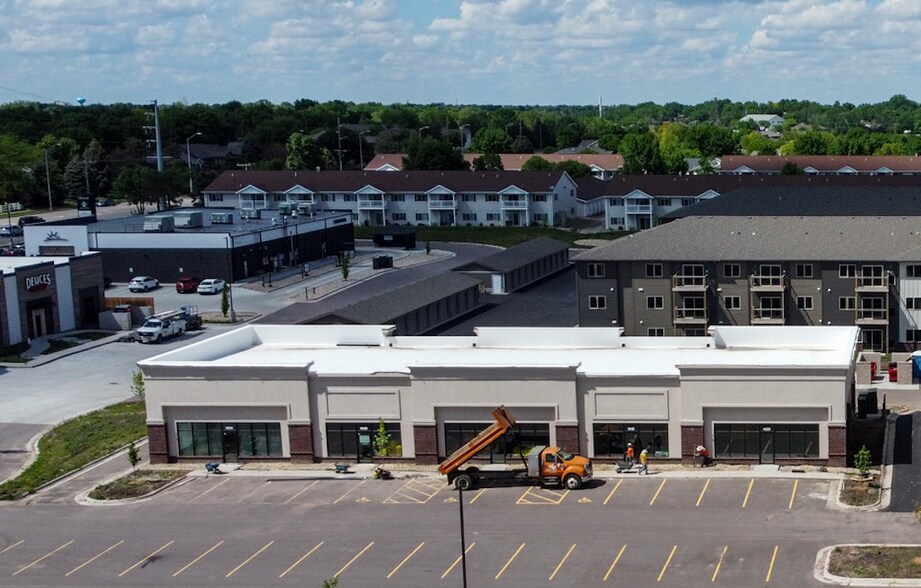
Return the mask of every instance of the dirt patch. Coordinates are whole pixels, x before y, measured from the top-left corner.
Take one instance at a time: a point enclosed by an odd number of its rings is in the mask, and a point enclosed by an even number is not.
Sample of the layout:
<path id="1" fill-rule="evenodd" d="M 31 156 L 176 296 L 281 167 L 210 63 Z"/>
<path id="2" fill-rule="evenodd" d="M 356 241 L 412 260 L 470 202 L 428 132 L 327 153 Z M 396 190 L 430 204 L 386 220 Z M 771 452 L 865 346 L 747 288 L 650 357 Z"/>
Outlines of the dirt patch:
<path id="1" fill-rule="evenodd" d="M 187 470 L 144 470 L 133 472 L 108 484 L 98 486 L 88 494 L 90 498 L 98 500 L 115 500 L 133 498 L 144 496 L 188 474 Z"/>
<path id="2" fill-rule="evenodd" d="M 921 578 L 921 546 L 840 546 L 831 551 L 827 570 L 834 575 L 855 578 Z"/>
<path id="3" fill-rule="evenodd" d="M 872 474 L 867 477 L 858 475 L 845 477 L 843 481 L 840 493 L 840 500 L 844 503 L 853 506 L 867 506 L 877 504 L 880 498 L 880 487 L 878 474 Z"/>
<path id="4" fill-rule="evenodd" d="M 222 324 L 230 324 L 229 312 L 227 318 L 220 312 L 205 312 L 200 314 L 203 323 Z M 258 316 L 259 313 L 243 311 L 235 311 L 236 321 L 238 323 L 248 321 Z"/>

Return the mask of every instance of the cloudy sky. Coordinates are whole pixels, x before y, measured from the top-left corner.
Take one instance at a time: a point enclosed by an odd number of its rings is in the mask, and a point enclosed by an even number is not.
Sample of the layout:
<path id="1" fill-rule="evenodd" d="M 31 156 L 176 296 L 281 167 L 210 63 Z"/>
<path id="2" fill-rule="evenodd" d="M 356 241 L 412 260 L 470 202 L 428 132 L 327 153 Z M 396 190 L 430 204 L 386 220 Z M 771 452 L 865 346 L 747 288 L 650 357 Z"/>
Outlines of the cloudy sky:
<path id="1" fill-rule="evenodd" d="M 921 101 L 921 0 L 142 0 L 0 0 L 0 103 L 23 100 L 75 102 L 81 96 L 89 103 L 160 102 L 292 101 L 297 99 L 462 104 L 571 104 L 665 102 L 697 103 L 714 97 L 762 101 L 791 98 L 860 103 L 882 101 L 897 93 Z"/>

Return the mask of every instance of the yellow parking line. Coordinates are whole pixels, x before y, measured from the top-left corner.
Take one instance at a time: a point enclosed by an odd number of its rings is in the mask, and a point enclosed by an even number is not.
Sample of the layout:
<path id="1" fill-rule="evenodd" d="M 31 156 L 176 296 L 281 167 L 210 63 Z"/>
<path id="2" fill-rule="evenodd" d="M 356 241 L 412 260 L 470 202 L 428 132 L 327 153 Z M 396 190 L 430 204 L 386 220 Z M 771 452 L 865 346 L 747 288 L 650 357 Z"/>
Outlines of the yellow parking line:
<path id="1" fill-rule="evenodd" d="M 485 492 L 485 489 L 481 489 L 470 501 L 469 504 L 473 504 L 477 499 L 479 499 L 481 495 Z"/>
<path id="2" fill-rule="evenodd" d="M 244 494 L 237 502 L 242 503 L 258 491 L 262 489 L 269 484 L 271 484 L 271 480 L 269 480 L 264 482 L 264 484 L 258 486 L 249 492 Z"/>
<path id="3" fill-rule="evenodd" d="M 339 577 L 343 572 L 347 570 L 350 565 L 355 562 L 358 558 L 374 545 L 374 542 L 372 541 L 363 549 L 358 553 L 338 571 L 334 575 L 334 577 Z"/>
<path id="4" fill-rule="evenodd" d="M 279 579 L 283 577 L 301 563 L 314 552 L 325 543 L 322 541 L 305 554 L 293 564 L 283 572 L 279 575 Z"/>
<path id="5" fill-rule="evenodd" d="M 173 539 L 159 548 L 120 573 L 117 577 L 121 577 L 139 566 L 148 562 L 156 555 L 174 543 Z"/>
<path id="6" fill-rule="evenodd" d="M 658 574 L 657 582 L 661 582 L 664 575 L 673 557 L 677 547 L 677 545 L 674 545 L 668 557 L 661 570 L 659 576 Z"/>
<path id="7" fill-rule="evenodd" d="M 754 482 L 754 478 L 752 478 L 749 485 L 744 499 L 742 505 L 743 510 L 747 507 L 747 503 L 749 499 L 753 486 Z"/>
<path id="8" fill-rule="evenodd" d="M 695 507 L 699 507 L 705 493 L 706 492 L 711 481 L 712 480 L 708 478 L 706 481 L 704 486 L 699 496 L 695 505 Z"/>
<path id="9" fill-rule="evenodd" d="M 667 479 L 663 479 L 660 485 L 655 494 L 649 503 L 649 506 L 653 506 L 660 493 L 665 485 L 667 481 Z"/>
<path id="10" fill-rule="evenodd" d="M 83 563 L 78 566 L 65 574 L 65 577 L 69 576 L 107 553 L 122 544 L 125 540 L 121 540 Z"/>
<path id="11" fill-rule="evenodd" d="M 771 580 L 773 568 L 775 563 L 779 546 L 775 546 L 770 563 L 769 569 L 766 576 L 765 581 L 768 584 Z"/>
<path id="12" fill-rule="evenodd" d="M 209 549 L 187 564 L 172 575 L 173 578 L 179 575 L 187 569 L 202 559 L 222 545 L 225 541 L 221 540 Z"/>
<path id="13" fill-rule="evenodd" d="M 234 574 L 243 567 L 271 546 L 274 542 L 274 540 L 268 543 L 232 570 L 225 575 L 225 578 L 228 578 Z"/>
<path id="14" fill-rule="evenodd" d="M 625 543 L 618 553 L 608 570 L 603 579 L 603 581 L 607 581 L 612 572 L 619 561 L 625 550 L 627 545 Z"/>
<path id="15" fill-rule="evenodd" d="M 458 556 L 456 560 L 452 564 L 449 568 L 448 567 L 441 577 L 441 579 L 445 579 L 450 572 L 461 562 L 463 556 Z M 469 545 L 464 552 L 465 555 L 469 553 L 475 545 L 475 542 Z"/>
<path id="16" fill-rule="evenodd" d="M 35 560 L 29 564 L 21 568 L 11 575 L 15 576 L 38 563 L 60 551 L 72 544 L 76 540 L 70 540 L 70 541 L 62 545 L 50 552 Z"/>
<path id="17" fill-rule="evenodd" d="M 548 581 L 553 580 L 557 574 L 576 546 L 576 544 L 573 544 L 564 556 L 556 568 L 550 576 L 549 575 Z"/>
<path id="18" fill-rule="evenodd" d="M 518 499 L 517 504 L 529 504 L 534 505 L 547 504 L 558 505 L 563 501 L 570 491 L 570 489 L 560 493 L 544 489 L 542 490 L 557 497 L 556 501 L 555 499 L 532 492 L 534 487 L 528 487 L 525 493 Z M 540 500 L 537 502 L 532 502 L 525 497 L 528 497 Z"/>
<path id="19" fill-rule="evenodd" d="M 21 540 L 17 542 L 11 545 L 10 545 L 2 550 L 0 550 L 0 555 L 16 547 L 24 542 L 24 540 Z"/>
<path id="20" fill-rule="evenodd" d="M 388 579 L 392 577 L 409 559 L 423 547 L 425 543 L 421 542 L 418 546 L 403 559 L 386 577 Z"/>
<path id="21" fill-rule="evenodd" d="M 519 554 L 523 549 L 527 543 L 522 543 L 519 547 L 510 558 L 503 566 L 495 577 L 496 581 L 500 578 L 506 569 Z"/>
<path id="22" fill-rule="evenodd" d="M 204 491 L 198 495 L 194 497 L 188 501 L 190 503 L 206 495 L 217 488 L 229 482 L 231 478 L 226 478 L 226 479 L 217 484 L 214 485 Z"/>
<path id="23" fill-rule="evenodd" d="M 611 491 L 605 500 L 604 499 L 603 505 L 606 505 L 620 486 L 622 484 L 623 480 L 619 480 L 612 490 Z"/>
<path id="24" fill-rule="evenodd" d="M 519 498 L 516 502 L 516 504 L 521 504 L 530 491 L 531 487 L 529 486 Z"/>
<path id="25" fill-rule="evenodd" d="M 361 480 L 357 485 L 351 488 L 341 496 L 334 501 L 333 504 L 336 504 L 343 499 L 350 493 L 357 488 L 366 482 L 368 480 Z"/>
<path id="26" fill-rule="evenodd" d="M 315 480 L 315 481 L 305 487 L 290 498 L 284 503 L 286 505 L 311 488 L 319 482 L 319 480 Z"/>
<path id="27" fill-rule="evenodd" d="M 728 549 L 728 545 L 723 547 L 724 548 L 721 554 L 713 574 L 711 578 L 711 583 L 715 581 L 719 572 L 725 556 Z"/>
<path id="28" fill-rule="evenodd" d="M 798 485 L 798 480 L 795 480 L 790 499 L 788 507 L 788 509 L 792 509 L 793 507 Z"/>

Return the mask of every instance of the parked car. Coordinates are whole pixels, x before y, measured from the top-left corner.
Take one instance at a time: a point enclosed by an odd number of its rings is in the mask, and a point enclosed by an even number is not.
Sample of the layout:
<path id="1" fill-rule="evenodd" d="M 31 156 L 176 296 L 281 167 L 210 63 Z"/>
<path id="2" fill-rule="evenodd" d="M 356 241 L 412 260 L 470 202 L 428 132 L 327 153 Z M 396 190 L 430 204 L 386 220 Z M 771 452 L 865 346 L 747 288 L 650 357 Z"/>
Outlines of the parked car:
<path id="1" fill-rule="evenodd" d="M 18 225 L 21 227 L 31 224 L 43 223 L 46 222 L 44 218 L 37 216 L 23 216 L 18 219 Z"/>
<path id="2" fill-rule="evenodd" d="M 223 279 L 213 278 L 204 280 L 197 286 L 197 292 L 200 294 L 217 294 L 223 291 L 224 285 Z"/>
<path id="3" fill-rule="evenodd" d="M 23 235 L 23 230 L 20 226 L 14 225 L 8 225 L 4 226 L 0 226 L 0 237 L 20 236 Z"/>
<path id="4" fill-rule="evenodd" d="M 176 281 L 176 291 L 179 293 L 192 293 L 196 292 L 201 280 L 199 277 L 183 276 Z"/>
<path id="5" fill-rule="evenodd" d="M 116 203 L 112 199 L 103 197 L 104 198 L 96 198 L 96 207 L 105 207 L 112 206 Z"/>
<path id="6" fill-rule="evenodd" d="M 24 256 L 26 255 L 24 246 L 20 244 L 8 249 L 4 249 L 2 255 L 7 256 Z"/>
<path id="7" fill-rule="evenodd" d="M 140 292 L 138 291 L 146 292 L 152 289 L 159 287 L 159 281 L 149 276 L 135 276 L 129 283 L 128 287 L 130 292 Z"/>

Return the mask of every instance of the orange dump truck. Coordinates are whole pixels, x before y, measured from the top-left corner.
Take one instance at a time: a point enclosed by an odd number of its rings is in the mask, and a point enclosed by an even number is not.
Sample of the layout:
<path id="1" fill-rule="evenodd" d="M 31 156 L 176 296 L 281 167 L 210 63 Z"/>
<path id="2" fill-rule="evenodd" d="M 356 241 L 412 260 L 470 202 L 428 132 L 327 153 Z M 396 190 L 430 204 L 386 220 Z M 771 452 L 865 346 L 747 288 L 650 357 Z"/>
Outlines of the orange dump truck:
<path id="1" fill-rule="evenodd" d="M 491 413 L 496 422 L 482 431 L 478 435 L 455 451 L 439 465 L 439 472 L 447 476 L 449 485 L 453 483 L 458 490 L 470 490 L 482 481 L 515 481 L 538 482 L 545 484 L 562 485 L 569 489 L 578 489 L 592 477 L 592 465 L 590 459 L 566 452 L 557 447 L 535 446 L 521 456 L 522 465 L 500 464 L 490 464 L 462 467 L 475 456 L 501 437 L 514 426 L 515 420 L 504 407 L 499 407 Z"/>

